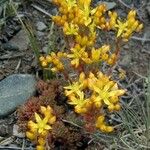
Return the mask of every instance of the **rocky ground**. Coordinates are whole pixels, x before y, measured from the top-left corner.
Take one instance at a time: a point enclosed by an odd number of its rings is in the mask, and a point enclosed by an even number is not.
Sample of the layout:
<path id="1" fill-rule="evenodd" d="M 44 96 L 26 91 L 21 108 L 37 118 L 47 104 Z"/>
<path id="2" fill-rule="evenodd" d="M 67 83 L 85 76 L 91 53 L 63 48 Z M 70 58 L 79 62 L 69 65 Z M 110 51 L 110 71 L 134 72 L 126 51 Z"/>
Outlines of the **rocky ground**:
<path id="1" fill-rule="evenodd" d="M 33 52 L 30 45 L 30 42 L 27 35 L 24 31 L 16 15 L 7 18 L 5 24 L 0 32 L 0 118 L 0 149 L 8 149 L 7 148 L 16 150 L 19 149 L 31 149 L 30 144 L 24 138 L 24 133 L 19 133 L 18 128 L 16 121 L 17 120 L 15 111 L 17 107 L 23 103 L 34 93 L 35 89 L 35 80 L 32 75 L 40 76 L 40 68 L 39 68 Z M 144 23 L 144 31 L 141 33 L 133 36 L 130 41 L 127 45 L 123 46 L 121 53 L 121 58 L 119 64 L 119 66 L 127 72 L 127 79 L 129 84 L 140 80 L 148 75 L 148 68 L 150 64 L 150 2 L 143 0 L 142 1 L 136 0 L 116 0 L 112 2 L 107 0 L 109 7 L 114 10 L 118 11 L 122 16 L 126 15 L 130 8 L 135 8 L 138 12 L 138 19 Z M 42 54 L 47 53 L 47 49 L 51 50 L 52 46 L 54 48 L 53 42 L 58 42 L 58 45 L 62 46 L 61 37 L 58 36 L 57 29 L 52 32 L 56 34 L 51 34 L 51 22 L 50 16 L 57 13 L 57 9 L 52 5 L 50 0 L 43 1 L 37 0 L 29 2 L 24 0 L 22 0 L 19 6 L 18 11 L 19 16 L 21 16 L 23 20 L 27 18 L 33 27 L 34 32 L 37 38 L 39 43 L 40 51 Z M 13 75 L 16 74 L 27 74 L 23 76 L 21 75 Z M 100 1 L 96 0 L 93 3 L 95 4 Z M 0 7 L 0 17 L 2 12 Z M 23 93 L 21 87 L 23 87 Z M 27 89 L 33 89 L 31 91 Z"/>

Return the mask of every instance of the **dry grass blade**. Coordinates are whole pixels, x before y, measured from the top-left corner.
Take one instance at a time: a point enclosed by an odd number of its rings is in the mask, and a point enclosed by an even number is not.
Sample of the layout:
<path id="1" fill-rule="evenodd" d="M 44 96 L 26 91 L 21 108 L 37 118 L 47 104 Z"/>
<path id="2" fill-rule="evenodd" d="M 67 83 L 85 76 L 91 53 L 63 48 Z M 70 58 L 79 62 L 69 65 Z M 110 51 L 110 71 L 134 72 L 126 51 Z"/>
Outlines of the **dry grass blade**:
<path id="1" fill-rule="evenodd" d="M 0 142 L 0 146 L 3 146 L 11 144 L 14 140 L 14 137 L 12 136 L 10 137 L 5 139 Z"/>

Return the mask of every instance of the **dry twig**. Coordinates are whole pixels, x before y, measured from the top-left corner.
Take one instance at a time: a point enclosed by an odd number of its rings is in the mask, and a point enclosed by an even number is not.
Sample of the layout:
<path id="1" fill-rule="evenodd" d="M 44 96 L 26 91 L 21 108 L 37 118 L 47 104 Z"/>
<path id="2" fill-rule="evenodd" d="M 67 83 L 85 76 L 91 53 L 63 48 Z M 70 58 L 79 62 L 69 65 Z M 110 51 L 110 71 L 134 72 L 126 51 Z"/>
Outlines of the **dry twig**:
<path id="1" fill-rule="evenodd" d="M 52 15 L 47 12 L 45 12 L 47 11 L 43 9 L 36 5 L 32 4 L 31 6 L 44 14 L 50 17 L 52 17 Z"/>

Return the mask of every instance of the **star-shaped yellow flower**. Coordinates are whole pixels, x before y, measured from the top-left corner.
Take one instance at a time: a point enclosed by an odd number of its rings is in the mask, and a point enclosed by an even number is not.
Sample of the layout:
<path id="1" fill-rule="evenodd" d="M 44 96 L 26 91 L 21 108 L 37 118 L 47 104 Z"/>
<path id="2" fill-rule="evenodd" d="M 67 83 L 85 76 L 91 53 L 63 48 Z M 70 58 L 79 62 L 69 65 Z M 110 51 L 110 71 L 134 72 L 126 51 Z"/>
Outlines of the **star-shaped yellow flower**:
<path id="1" fill-rule="evenodd" d="M 67 55 L 67 57 L 72 59 L 71 62 L 71 64 L 77 68 L 79 66 L 80 62 L 80 60 L 85 60 L 83 59 L 88 58 L 88 55 L 86 51 L 85 53 L 85 47 L 80 48 L 80 47 L 75 46 L 75 47 L 71 49 L 71 51 L 72 53 Z"/>
<path id="2" fill-rule="evenodd" d="M 71 97 L 69 102 L 68 103 L 72 105 L 75 105 L 75 112 L 80 113 L 85 113 L 87 110 L 85 104 L 86 106 L 86 102 L 89 101 L 84 98 L 84 93 L 80 91 L 80 93 L 79 91 L 77 96 L 73 96 Z"/>
<path id="3" fill-rule="evenodd" d="M 70 85 L 63 88 L 67 90 L 65 90 L 65 95 L 68 96 L 72 94 L 77 93 L 82 89 L 83 86 L 84 85 L 78 82 L 75 82 Z"/>
<path id="4" fill-rule="evenodd" d="M 118 88 L 117 83 L 114 83 L 116 82 L 110 80 L 106 75 L 103 75 L 100 71 L 98 74 L 98 78 L 94 77 L 88 80 L 90 80 L 90 88 L 92 89 L 96 96 L 94 102 L 98 103 L 99 102 L 103 102 L 107 105 L 110 105 L 117 102 L 119 96 L 123 95 L 125 92 L 125 90 L 119 89 Z M 94 79 L 93 81 L 92 83 L 92 79 Z M 115 98 L 116 100 L 116 101 L 114 100 Z"/>
<path id="5" fill-rule="evenodd" d="M 67 21 L 64 25 L 64 26 L 63 30 L 66 35 L 78 35 L 78 33 L 79 27 L 75 24 L 71 23 L 67 23 Z"/>
<path id="6" fill-rule="evenodd" d="M 28 127 L 33 130 L 38 130 L 36 131 L 40 134 L 46 130 L 48 130 L 52 129 L 50 125 L 46 124 L 48 123 L 48 119 L 50 118 L 46 117 L 42 120 L 40 116 L 38 115 L 40 114 L 35 113 L 35 117 L 36 123 L 32 121 L 29 121 L 28 123 Z"/>
<path id="7" fill-rule="evenodd" d="M 68 9 L 69 11 L 72 7 L 76 6 L 76 0 L 66 0 Z"/>
<path id="8" fill-rule="evenodd" d="M 123 33 L 127 30 L 127 26 L 128 26 L 127 22 L 122 22 L 119 20 L 117 20 L 117 24 L 114 26 L 119 29 L 116 30 L 118 30 L 117 35 L 117 37 L 120 37 L 122 34 Z"/>

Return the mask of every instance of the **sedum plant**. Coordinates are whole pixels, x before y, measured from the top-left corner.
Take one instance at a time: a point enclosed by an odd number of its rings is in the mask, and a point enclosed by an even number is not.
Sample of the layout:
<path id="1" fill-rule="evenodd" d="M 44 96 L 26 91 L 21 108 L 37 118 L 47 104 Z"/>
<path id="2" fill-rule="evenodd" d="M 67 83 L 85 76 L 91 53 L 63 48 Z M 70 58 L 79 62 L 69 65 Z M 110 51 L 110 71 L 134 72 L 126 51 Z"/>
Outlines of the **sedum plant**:
<path id="1" fill-rule="evenodd" d="M 41 65 L 44 69 L 49 70 L 56 73 L 62 73 L 67 81 L 68 81 L 68 85 L 64 86 L 65 94 L 68 98 L 68 104 L 73 105 L 74 107 L 74 111 L 82 116 L 85 122 L 85 126 L 87 130 L 93 131 L 97 128 L 103 132 L 111 132 L 115 129 L 106 123 L 105 118 L 105 113 L 107 108 L 109 112 L 118 111 L 121 107 L 119 101 L 120 96 L 121 96 L 125 93 L 125 89 L 119 89 L 118 85 L 112 78 L 112 68 L 116 63 L 119 57 L 120 50 L 120 46 L 122 42 L 127 42 L 131 36 L 135 32 L 139 32 L 143 28 L 143 24 L 139 22 L 136 18 L 136 10 L 131 10 L 128 14 L 126 19 L 120 19 L 116 11 L 107 11 L 107 7 L 105 4 L 101 4 L 94 8 L 91 5 L 91 0 L 53 0 L 53 3 L 58 6 L 59 10 L 59 14 L 52 18 L 55 24 L 59 26 L 62 30 L 66 41 L 67 47 L 66 45 L 67 50 L 65 51 L 53 52 L 46 56 L 41 56 L 40 59 Z M 106 32 L 113 31 L 115 32 L 115 49 L 116 50 L 112 51 L 113 47 L 107 43 L 101 43 L 101 46 L 98 46 L 96 42 L 98 37 L 98 30 Z M 70 72 L 74 72 L 76 76 L 75 78 L 70 77 Z M 103 71 L 102 66 L 105 64 L 107 67 L 107 71 Z"/>
<path id="2" fill-rule="evenodd" d="M 134 10 L 129 11 L 126 19 L 120 19 L 116 11 L 108 11 L 106 4 L 101 4 L 93 8 L 91 5 L 91 0 L 53 0 L 53 3 L 58 6 L 59 14 L 52 17 L 53 21 L 62 30 L 66 44 L 66 49 L 52 52 L 45 56 L 41 56 L 39 59 L 41 65 L 44 70 L 52 71 L 57 74 L 62 74 L 66 81 L 66 85 L 64 85 L 64 92 L 68 99 L 68 103 L 74 107 L 74 112 L 82 116 L 85 126 L 84 126 L 87 131 L 91 133 L 97 130 L 107 133 L 114 131 L 114 127 L 108 124 L 106 117 L 107 112 L 119 111 L 121 107 L 119 99 L 126 91 L 125 89 L 119 89 L 117 82 L 113 78 L 112 70 L 119 58 L 121 43 L 127 42 L 134 32 L 139 32 L 143 28 L 143 24 L 136 19 L 136 11 Z M 29 139 L 37 141 L 37 149 L 44 149 L 46 142 L 46 137 L 52 128 L 51 124 L 55 124 L 56 118 L 53 114 L 50 106 L 45 107 L 41 106 L 41 115 L 35 112 L 34 121 L 30 120 L 28 123 L 28 130 L 26 134 Z M 115 36 L 114 41 L 114 45 L 110 45 L 108 42 L 99 44 L 97 42 L 99 30 L 105 32 L 114 31 Z M 102 67 L 105 66 L 105 71 Z"/>
<path id="3" fill-rule="evenodd" d="M 48 134 L 52 128 L 52 127 L 50 126 L 54 124 L 56 120 L 56 116 L 54 114 L 53 116 L 53 111 L 51 107 L 49 106 L 45 107 L 43 106 L 42 105 L 40 111 L 42 112 L 39 114 L 35 112 L 35 122 L 31 120 L 29 121 L 28 122 L 28 132 L 27 130 L 26 135 L 29 139 L 37 142 L 37 150 L 43 150 L 46 144 L 47 139 L 48 135 Z"/>

